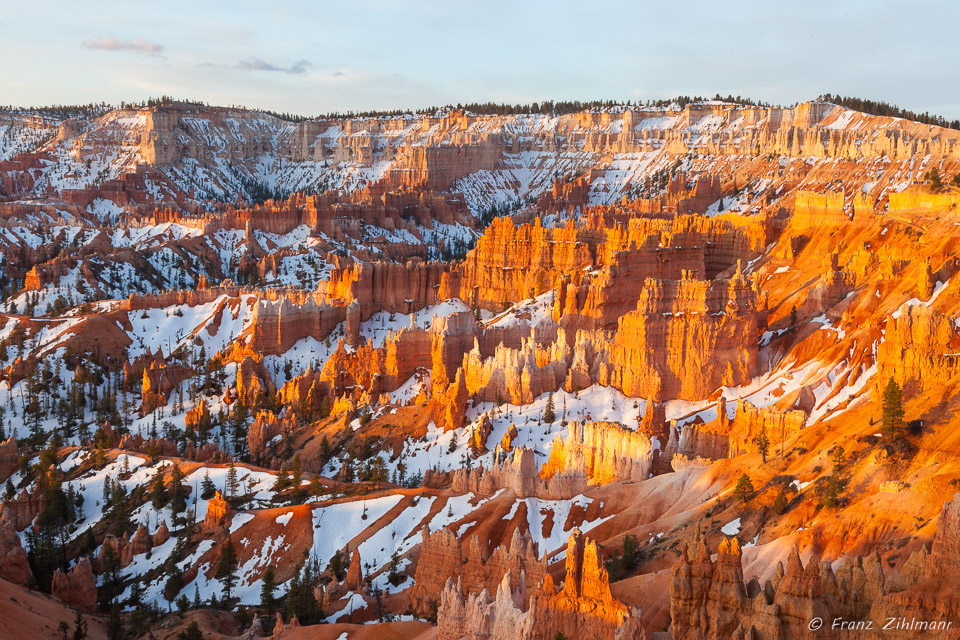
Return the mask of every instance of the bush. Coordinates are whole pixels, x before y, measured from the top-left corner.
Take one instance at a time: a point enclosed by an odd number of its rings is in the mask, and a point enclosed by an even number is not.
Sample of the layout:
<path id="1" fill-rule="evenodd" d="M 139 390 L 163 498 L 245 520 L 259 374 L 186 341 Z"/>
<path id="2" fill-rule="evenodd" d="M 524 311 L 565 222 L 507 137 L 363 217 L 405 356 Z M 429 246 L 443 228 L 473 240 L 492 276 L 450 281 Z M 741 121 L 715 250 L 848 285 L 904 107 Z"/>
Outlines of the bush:
<path id="1" fill-rule="evenodd" d="M 774 511 L 779 515 L 786 513 L 789 507 L 789 502 L 783 489 L 782 488 L 776 497 L 773 506 Z"/>

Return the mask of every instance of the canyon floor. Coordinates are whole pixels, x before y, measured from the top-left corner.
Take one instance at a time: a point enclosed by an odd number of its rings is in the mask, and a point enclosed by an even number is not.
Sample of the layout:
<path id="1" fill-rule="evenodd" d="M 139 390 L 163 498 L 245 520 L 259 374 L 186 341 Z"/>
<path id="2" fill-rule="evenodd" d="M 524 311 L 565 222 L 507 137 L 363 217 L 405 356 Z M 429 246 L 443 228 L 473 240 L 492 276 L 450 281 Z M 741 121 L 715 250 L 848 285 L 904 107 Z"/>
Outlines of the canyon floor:
<path id="1" fill-rule="evenodd" d="M 452 108 L 432 114 L 292 121 L 250 110 L 165 101 L 160 105 L 0 112 L 0 482 L 0 598 L 10 638 L 115 638 L 544 639 L 739 639 L 960 637 L 960 386 L 960 131 L 815 102 L 783 108 L 709 102 L 513 115 L 478 115 Z"/>

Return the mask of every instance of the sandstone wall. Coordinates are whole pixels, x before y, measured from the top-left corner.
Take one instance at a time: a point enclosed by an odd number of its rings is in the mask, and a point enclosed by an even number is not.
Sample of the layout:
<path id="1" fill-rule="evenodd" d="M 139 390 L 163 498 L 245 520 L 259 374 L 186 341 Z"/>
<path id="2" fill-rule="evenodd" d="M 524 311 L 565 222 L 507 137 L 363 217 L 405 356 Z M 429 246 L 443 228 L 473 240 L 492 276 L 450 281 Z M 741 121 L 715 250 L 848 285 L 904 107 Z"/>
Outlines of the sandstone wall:
<path id="1" fill-rule="evenodd" d="M 473 492 L 478 495 L 489 496 L 501 489 L 510 489 L 518 498 L 535 497 L 543 499 L 569 499 L 582 493 L 587 488 L 587 477 L 584 470 L 574 468 L 542 478 L 536 467 L 536 458 L 534 450 L 523 448 L 515 448 L 511 454 L 502 455 L 498 445 L 495 450 L 495 459 L 504 458 L 489 469 L 480 468 L 455 470 L 452 475 L 452 489 L 459 493 Z"/>
<path id="2" fill-rule="evenodd" d="M 651 473 L 653 457 L 653 448 L 650 438 L 646 435 L 629 429 L 618 423 L 600 422 L 579 423 L 572 422 L 569 435 L 565 442 L 557 435 L 554 441 L 549 459 L 540 470 L 541 478 L 550 478 L 559 473 L 582 472 L 590 484 L 603 484 L 619 481 L 638 481 L 647 479 Z"/>
<path id="3" fill-rule="evenodd" d="M 531 540 L 529 533 L 521 536 L 519 529 L 515 529 L 510 541 L 499 546 L 488 556 L 481 547 L 480 539 L 476 535 L 470 539 L 465 552 L 455 534 L 450 529 L 441 529 L 432 533 L 425 527 L 422 531 L 420 554 L 415 575 L 415 584 L 411 591 L 411 600 L 415 610 L 422 615 L 430 613 L 431 601 L 439 604 L 439 596 L 449 578 L 459 582 L 464 592 L 478 594 L 483 591 L 495 591 L 506 573 L 511 574 L 510 588 L 518 588 L 523 575 L 533 582 L 539 582 L 546 575 L 547 563 L 545 558 L 540 558 L 537 545 Z"/>
<path id="4" fill-rule="evenodd" d="M 533 592 L 527 595 L 527 584 L 535 584 L 523 573 L 518 581 L 510 571 L 504 577 L 492 599 L 486 589 L 478 594 L 464 591 L 461 581 L 448 580 L 442 592 L 438 616 L 438 639 L 443 640 L 457 640 L 463 638 L 470 640 L 552 640 L 560 635 L 570 638 L 586 637 L 607 640 L 646 640 L 640 624 L 640 611 L 632 610 L 611 596 L 608 577 L 594 542 L 585 540 L 578 530 L 574 530 L 569 537 L 566 559 L 566 576 L 562 589 L 558 591 L 550 574 L 545 575 Z"/>

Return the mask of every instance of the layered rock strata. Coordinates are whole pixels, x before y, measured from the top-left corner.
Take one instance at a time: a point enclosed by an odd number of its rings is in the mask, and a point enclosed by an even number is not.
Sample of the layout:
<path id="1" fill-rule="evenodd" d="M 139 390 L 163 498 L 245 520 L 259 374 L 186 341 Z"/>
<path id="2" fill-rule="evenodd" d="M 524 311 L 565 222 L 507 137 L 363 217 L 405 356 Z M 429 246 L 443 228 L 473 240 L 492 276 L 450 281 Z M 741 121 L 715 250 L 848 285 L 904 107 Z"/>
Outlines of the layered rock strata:
<path id="1" fill-rule="evenodd" d="M 480 594 L 465 592 L 461 581 L 448 580 L 443 590 L 438 615 L 438 637 L 442 640 L 506 640 L 510 639 L 533 640 L 552 640 L 557 637 L 588 637 L 609 640 L 642 640 L 646 637 L 640 623 L 640 610 L 631 609 L 612 597 L 607 573 L 602 564 L 596 544 L 587 540 L 576 529 L 570 536 L 567 549 L 565 581 L 562 588 L 558 591 L 551 576 L 546 574 L 537 588 L 528 595 L 527 591 L 528 577 L 523 573 L 518 580 L 508 571 L 492 598 L 485 588 Z"/>
<path id="2" fill-rule="evenodd" d="M 653 457 L 653 446 L 648 436 L 631 430 L 618 423 L 602 422 L 581 423 L 573 421 L 570 425 L 570 434 L 565 442 L 559 435 L 555 437 L 549 458 L 540 471 L 541 478 L 548 479 L 558 474 L 576 473 L 585 475 L 590 484 L 603 484 L 619 481 L 638 481 L 647 479 L 651 473 Z"/>
<path id="3" fill-rule="evenodd" d="M 534 497 L 544 499 L 569 499 L 582 493 L 587 488 L 587 476 L 584 469 L 574 468 L 553 474 L 545 478 L 541 477 L 537 469 L 536 456 L 534 450 L 523 448 L 515 448 L 512 454 L 502 455 L 498 445 L 495 451 L 495 463 L 490 468 L 458 469 L 453 472 L 451 477 L 453 490 L 459 493 L 473 492 L 478 495 L 488 496 L 502 489 L 509 489 L 519 498 Z"/>

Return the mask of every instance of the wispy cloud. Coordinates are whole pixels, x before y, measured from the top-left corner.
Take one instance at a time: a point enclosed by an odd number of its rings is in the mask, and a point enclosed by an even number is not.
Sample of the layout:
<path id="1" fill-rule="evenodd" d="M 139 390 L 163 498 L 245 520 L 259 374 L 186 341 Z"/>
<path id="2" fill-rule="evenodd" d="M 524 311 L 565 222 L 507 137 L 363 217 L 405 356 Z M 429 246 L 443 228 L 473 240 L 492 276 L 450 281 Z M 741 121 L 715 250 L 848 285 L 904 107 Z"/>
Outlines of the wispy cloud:
<path id="1" fill-rule="evenodd" d="M 114 36 L 102 36 L 95 40 L 87 40 L 81 44 L 85 48 L 98 50 L 115 51 L 124 51 L 151 56 L 159 56 L 164 49 L 164 46 L 158 43 L 150 41 L 143 37 L 130 40 L 121 40 Z"/>
<path id="2" fill-rule="evenodd" d="M 273 64 L 258 58 L 253 58 L 239 62 L 234 66 L 238 69 L 252 71 L 258 71 L 281 72 L 291 74 L 305 74 L 313 65 L 307 60 L 298 60 L 291 65 L 286 67 Z"/>

